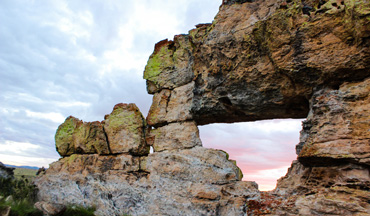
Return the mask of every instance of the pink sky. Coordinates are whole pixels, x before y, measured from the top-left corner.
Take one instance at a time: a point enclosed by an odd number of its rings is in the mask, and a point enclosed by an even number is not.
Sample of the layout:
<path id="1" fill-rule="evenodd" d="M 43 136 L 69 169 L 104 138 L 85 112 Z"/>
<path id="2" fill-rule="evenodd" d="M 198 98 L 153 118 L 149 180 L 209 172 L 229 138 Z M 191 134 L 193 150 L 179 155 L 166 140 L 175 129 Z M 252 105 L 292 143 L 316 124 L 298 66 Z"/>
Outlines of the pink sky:
<path id="1" fill-rule="evenodd" d="M 301 129 L 301 119 L 296 120 L 290 119 L 282 120 L 273 120 L 244 123 L 226 124 L 213 124 L 204 126 L 200 126 L 200 134 L 204 147 L 224 150 L 230 155 L 230 159 L 236 160 L 244 175 L 243 181 L 256 181 L 259 185 L 259 190 L 271 190 L 275 188 L 277 179 L 285 175 L 292 161 L 296 159 L 295 146 L 299 141 L 299 132 Z"/>

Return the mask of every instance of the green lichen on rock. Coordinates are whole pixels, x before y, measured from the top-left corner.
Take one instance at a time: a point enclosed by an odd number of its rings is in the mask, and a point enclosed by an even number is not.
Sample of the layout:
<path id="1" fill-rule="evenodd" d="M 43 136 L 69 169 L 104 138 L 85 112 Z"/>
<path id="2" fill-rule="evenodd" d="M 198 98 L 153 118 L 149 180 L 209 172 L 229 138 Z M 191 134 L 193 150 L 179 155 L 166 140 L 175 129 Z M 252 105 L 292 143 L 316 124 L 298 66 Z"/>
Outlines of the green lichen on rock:
<path id="1" fill-rule="evenodd" d="M 351 13 L 356 16 L 366 16 L 370 15 L 370 2 L 368 1 L 366 2 L 362 0 L 347 0 L 345 1 L 344 1 L 346 8 L 346 10 L 350 13 Z"/>
<path id="2" fill-rule="evenodd" d="M 74 153 L 73 142 L 73 134 L 76 128 L 79 121 L 78 119 L 72 116 L 69 116 L 65 121 L 64 123 L 59 126 L 56 132 L 55 136 L 55 140 L 56 148 L 59 154 L 64 157 L 70 155 Z"/>
<path id="3" fill-rule="evenodd" d="M 151 81 L 155 84 L 159 83 L 158 82 L 158 77 L 161 73 L 161 72 L 167 68 L 172 66 L 173 64 L 173 57 L 172 59 L 173 51 L 166 45 L 161 46 L 158 51 L 153 53 L 150 57 L 145 68 L 144 75 L 144 79 Z"/>
<path id="4" fill-rule="evenodd" d="M 121 106 L 117 106 L 105 121 L 107 125 L 107 121 L 109 126 L 109 128 L 114 129 L 125 128 L 134 133 L 137 129 L 142 127 L 144 119 L 142 115 L 138 110 L 139 109 L 133 109 L 128 112 L 127 113 L 126 107 Z"/>
<path id="5" fill-rule="evenodd" d="M 116 105 L 113 110 L 111 114 L 107 115 L 103 123 L 104 125 L 104 129 L 107 135 L 110 149 L 112 154 L 123 153 L 130 153 L 134 155 L 147 155 L 149 152 L 149 146 L 146 145 L 144 135 L 144 131 L 146 126 L 146 122 L 138 108 L 135 104 L 125 104 L 121 103 Z"/>
<path id="6" fill-rule="evenodd" d="M 78 125 L 73 135 L 73 141 L 76 153 L 95 154 L 93 153 L 104 154 L 109 154 L 109 150 L 105 134 L 103 130 L 103 127 L 101 123 L 96 121 L 97 122 L 86 122 L 78 124 Z"/>

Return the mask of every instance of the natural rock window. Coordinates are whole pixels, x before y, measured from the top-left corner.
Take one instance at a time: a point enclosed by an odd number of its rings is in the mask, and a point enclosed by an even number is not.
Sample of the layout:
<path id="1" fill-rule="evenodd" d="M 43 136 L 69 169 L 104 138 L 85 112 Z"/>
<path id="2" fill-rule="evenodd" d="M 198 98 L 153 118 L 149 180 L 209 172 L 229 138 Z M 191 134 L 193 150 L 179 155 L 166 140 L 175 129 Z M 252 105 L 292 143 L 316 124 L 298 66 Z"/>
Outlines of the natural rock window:
<path id="1" fill-rule="evenodd" d="M 302 119 L 277 119 L 273 120 L 268 120 L 251 122 L 228 124 L 212 124 L 203 126 L 199 126 L 200 136 L 204 147 L 209 148 L 219 149 L 223 150 L 229 154 L 229 159 L 236 160 L 238 167 L 243 171 L 243 181 L 254 181 L 258 184 L 259 190 L 264 191 L 271 190 L 276 187 L 276 180 L 285 175 L 293 160 L 297 158 L 295 147 L 299 142 L 299 132 L 302 128 L 301 123 Z"/>
<path id="2" fill-rule="evenodd" d="M 57 149 L 64 158 L 52 164 L 43 176 L 39 177 L 36 182 L 40 190 L 38 195 L 41 200 L 58 204 L 76 203 L 87 206 L 94 204 L 99 215 L 262 215 L 370 215 L 370 132 L 370 55 L 369 48 L 370 40 L 369 18 L 370 4 L 366 1 L 279 1 L 259 0 L 255 1 L 225 1 L 213 23 L 198 25 L 187 34 L 178 35 L 172 40 L 164 40 L 156 44 L 145 68 L 144 77 L 147 81 L 147 92 L 154 95 L 151 107 L 145 120 L 134 104 L 116 105 L 112 113 L 101 123 L 84 123 L 76 119 L 68 119 L 58 130 L 56 138 Z M 285 142 L 284 126 L 279 125 L 279 120 L 255 122 L 255 120 L 305 118 L 297 150 L 298 160 L 293 162 L 286 175 L 279 180 L 276 190 L 269 193 L 259 192 L 253 182 L 242 181 L 241 171 L 232 159 L 238 159 L 238 165 L 243 168 L 244 160 L 255 161 L 255 167 L 262 164 L 261 157 L 271 163 L 289 162 L 295 158 L 295 146 L 298 142 L 299 120 L 294 125 L 295 140 Z M 253 130 L 243 129 L 246 142 L 218 125 L 201 126 L 214 123 L 230 123 L 249 122 Z M 217 136 L 222 133 L 228 133 L 228 140 L 222 142 L 220 149 L 240 154 L 230 157 L 225 151 L 205 148 L 221 140 Z M 239 149 L 243 146 L 264 150 L 257 156 L 250 155 L 245 157 Z M 265 131 L 259 135 L 259 131 L 268 128 L 272 121 L 278 124 L 274 128 L 282 129 L 283 133 L 277 134 Z M 101 131 L 106 133 L 109 155 L 105 154 L 107 150 Z M 221 127 L 207 135 L 207 127 Z M 259 137 L 264 141 L 255 145 L 253 136 Z M 203 145 L 199 137 L 198 127 L 202 127 Z M 276 138 L 276 146 L 271 143 L 267 138 Z M 153 153 L 149 155 L 149 146 L 153 147 Z M 80 144 L 82 139 L 85 144 L 83 149 Z M 251 180 L 246 169 L 246 179 Z M 286 153 L 284 147 L 289 145 Z"/>

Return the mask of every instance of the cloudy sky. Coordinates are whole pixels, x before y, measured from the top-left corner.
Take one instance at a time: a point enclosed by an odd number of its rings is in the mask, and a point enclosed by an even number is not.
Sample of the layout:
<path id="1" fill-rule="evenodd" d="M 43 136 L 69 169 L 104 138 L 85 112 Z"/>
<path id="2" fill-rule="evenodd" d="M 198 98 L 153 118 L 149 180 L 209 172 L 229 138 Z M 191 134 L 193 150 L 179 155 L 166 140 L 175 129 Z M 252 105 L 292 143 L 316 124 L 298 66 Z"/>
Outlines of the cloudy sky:
<path id="1" fill-rule="evenodd" d="M 145 82 L 142 78 L 143 70 L 156 42 L 166 38 L 172 39 L 174 35 L 187 32 L 199 23 L 207 23 L 212 21 L 222 0 L 127 0 L 123 1 L 111 0 L 1 0 L 0 5 L 0 162 L 17 165 L 46 166 L 59 158 L 54 146 L 54 135 L 57 128 L 70 114 L 86 121 L 102 121 L 105 114 L 110 113 L 114 105 L 121 102 L 137 104 L 145 116 L 148 111 L 153 97 L 146 93 Z M 238 124 L 216 124 L 199 127 L 204 146 L 212 148 L 222 149 L 230 153 L 230 157 L 237 160 L 245 175 L 244 180 L 256 180 L 262 189 L 273 189 L 277 178 L 285 174 L 287 168 L 295 157 L 294 146 L 298 141 L 298 133 L 300 129 L 300 120 L 276 120 Z"/>

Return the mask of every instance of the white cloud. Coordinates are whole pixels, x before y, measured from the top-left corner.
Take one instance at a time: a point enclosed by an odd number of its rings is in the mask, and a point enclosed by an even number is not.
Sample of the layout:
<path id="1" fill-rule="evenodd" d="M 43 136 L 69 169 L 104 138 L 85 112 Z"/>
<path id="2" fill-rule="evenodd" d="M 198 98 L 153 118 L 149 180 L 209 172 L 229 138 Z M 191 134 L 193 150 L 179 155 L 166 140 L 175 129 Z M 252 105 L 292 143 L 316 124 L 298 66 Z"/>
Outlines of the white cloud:
<path id="1" fill-rule="evenodd" d="M 26 115 L 29 117 L 31 117 L 39 119 L 43 119 L 51 121 L 58 123 L 62 123 L 65 119 L 65 117 L 59 113 L 52 112 L 48 113 L 34 112 L 27 110 L 26 111 Z"/>
<path id="2" fill-rule="evenodd" d="M 38 149 L 40 149 L 40 146 L 33 144 L 25 142 L 20 142 L 10 141 L 8 140 L 3 143 L 0 143 L 0 153 L 9 152 L 15 153 L 18 154 L 23 153 L 28 151 L 32 151 Z"/>
<path id="3" fill-rule="evenodd" d="M 121 102 L 132 102 L 137 104 L 145 116 L 153 98 L 146 93 L 145 81 L 142 77 L 143 70 L 156 42 L 166 38 L 172 39 L 175 34 L 185 33 L 202 19 L 211 22 L 221 2 L 212 0 L 190 1 L 151 0 L 105 1 L 92 0 L 88 2 L 80 0 L 41 1 L 28 1 L 15 0 L 11 1 L 0 1 L 0 69 L 0 105 L 0 141 L 26 143 L 42 147 L 36 152 L 31 148 L 17 155 L 20 162 L 22 157 L 36 157 L 45 158 L 46 154 L 57 158 L 53 138 L 56 128 L 67 116 L 72 115 L 86 121 L 102 120 L 105 114 L 110 113 L 114 105 Z M 196 7 L 207 4 L 207 10 L 199 11 Z M 15 159 L 16 153 L 9 152 Z M 195 22 L 189 22 L 189 16 Z M 196 9 L 194 14 L 188 12 Z"/>
<path id="4" fill-rule="evenodd" d="M 59 157 L 49 158 L 42 157 L 36 156 L 37 157 L 27 156 L 12 155 L 4 154 L 0 153 L 1 162 L 5 164 L 15 165 L 18 166 L 30 166 L 43 167 L 48 168 L 50 163 L 51 163 L 57 160 L 58 158 Z"/>

